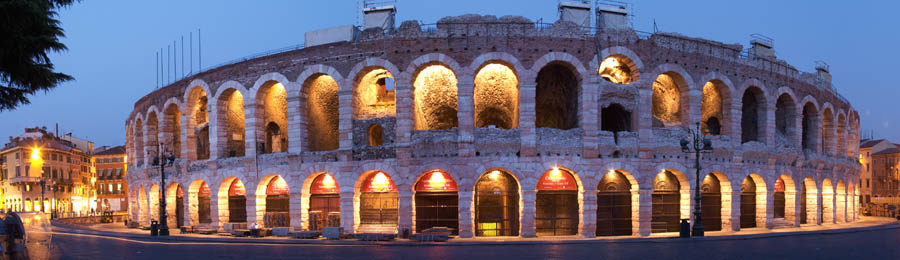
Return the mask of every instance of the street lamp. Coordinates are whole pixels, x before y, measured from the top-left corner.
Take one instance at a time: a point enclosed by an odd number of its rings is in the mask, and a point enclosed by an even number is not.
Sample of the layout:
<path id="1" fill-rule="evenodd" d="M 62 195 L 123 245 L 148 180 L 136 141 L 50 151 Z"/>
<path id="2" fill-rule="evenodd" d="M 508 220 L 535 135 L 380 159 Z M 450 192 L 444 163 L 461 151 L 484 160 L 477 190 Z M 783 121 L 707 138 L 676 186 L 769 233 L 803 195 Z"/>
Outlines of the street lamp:
<path id="1" fill-rule="evenodd" d="M 45 198 L 44 199 L 44 194 L 46 182 L 43 178 L 43 175 L 41 181 L 40 179 L 41 191 L 41 202 L 39 203 L 41 208 L 41 212 L 46 212 L 46 209 L 44 208 L 44 204 L 43 202 Z"/>
<path id="2" fill-rule="evenodd" d="M 154 161 L 159 163 L 160 169 L 160 184 L 159 195 L 160 201 L 159 205 L 160 227 L 159 236 L 168 236 L 169 232 L 167 224 L 166 201 L 164 194 L 165 191 L 166 175 L 164 168 L 165 164 L 174 162 L 174 155 L 166 156 L 163 152 L 165 148 L 165 144 L 161 142 L 158 145 L 158 157 L 155 158 Z"/>
<path id="3" fill-rule="evenodd" d="M 695 195 L 694 222 L 692 230 L 692 236 L 704 236 L 704 232 L 701 220 L 701 209 L 700 205 L 701 201 L 700 184 L 700 175 L 701 169 L 699 161 L 701 153 L 708 153 L 713 151 L 711 140 L 705 138 L 701 131 L 700 125 L 699 121 L 696 125 L 696 131 L 688 129 L 690 140 L 683 138 L 680 141 L 682 151 L 686 153 L 695 153 L 695 167 L 696 171 L 695 182 Z"/>

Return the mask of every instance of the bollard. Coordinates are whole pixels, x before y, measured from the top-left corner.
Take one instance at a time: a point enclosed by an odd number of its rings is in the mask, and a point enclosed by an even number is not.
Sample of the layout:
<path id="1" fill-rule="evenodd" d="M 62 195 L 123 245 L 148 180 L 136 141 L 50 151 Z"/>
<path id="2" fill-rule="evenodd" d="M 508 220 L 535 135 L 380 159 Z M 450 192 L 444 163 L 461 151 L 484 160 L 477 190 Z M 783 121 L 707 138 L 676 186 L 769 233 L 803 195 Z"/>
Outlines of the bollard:
<path id="1" fill-rule="evenodd" d="M 690 233 L 690 226 L 689 219 L 681 219 L 680 230 L 680 237 L 683 238 L 688 238 L 691 236 Z"/>

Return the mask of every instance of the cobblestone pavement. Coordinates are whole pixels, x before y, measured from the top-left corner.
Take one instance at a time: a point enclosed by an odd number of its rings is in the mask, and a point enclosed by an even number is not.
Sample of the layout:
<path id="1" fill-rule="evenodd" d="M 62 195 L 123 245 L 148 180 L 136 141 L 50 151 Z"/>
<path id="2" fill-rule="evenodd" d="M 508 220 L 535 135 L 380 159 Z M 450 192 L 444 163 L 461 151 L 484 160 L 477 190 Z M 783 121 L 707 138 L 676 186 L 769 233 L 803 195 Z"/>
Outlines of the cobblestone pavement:
<path id="1" fill-rule="evenodd" d="M 820 233 L 749 239 L 719 240 L 692 240 L 668 239 L 664 242 L 643 242 L 613 243 L 595 242 L 560 244 L 437 246 L 326 245 L 260 244 L 208 242 L 165 242 L 149 239 L 108 237 L 82 234 L 54 233 L 52 253 L 55 259 L 586 259 L 590 258 L 611 259 L 786 259 L 900 259 L 900 228 L 894 227 L 885 229 L 840 233 Z"/>

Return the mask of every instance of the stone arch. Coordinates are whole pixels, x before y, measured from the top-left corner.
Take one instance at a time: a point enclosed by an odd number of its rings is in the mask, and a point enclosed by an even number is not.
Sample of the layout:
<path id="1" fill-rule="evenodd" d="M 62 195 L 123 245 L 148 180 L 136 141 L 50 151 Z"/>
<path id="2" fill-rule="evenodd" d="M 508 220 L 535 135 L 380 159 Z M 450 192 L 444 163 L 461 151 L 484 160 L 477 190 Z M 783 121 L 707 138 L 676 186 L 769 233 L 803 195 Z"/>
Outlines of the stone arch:
<path id="1" fill-rule="evenodd" d="M 248 120 L 255 131 L 256 135 L 255 143 L 265 146 L 256 148 L 259 153 L 268 153 L 287 152 L 289 145 L 288 134 L 290 131 L 288 107 L 288 93 L 293 93 L 288 90 L 293 90 L 293 84 L 282 74 L 276 72 L 272 72 L 263 75 L 256 81 L 251 89 L 252 117 Z"/>
<path id="2" fill-rule="evenodd" d="M 189 223 L 193 225 L 210 227 L 212 223 L 211 201 L 212 195 L 207 181 L 201 178 L 202 179 L 196 179 L 191 182 L 188 189 L 188 203 Z"/>
<path id="3" fill-rule="evenodd" d="M 841 156 L 845 156 L 848 148 L 848 135 L 847 118 L 845 112 L 842 110 L 840 110 L 837 115 L 836 130 L 836 149 L 835 155 Z"/>
<path id="4" fill-rule="evenodd" d="M 159 113 L 158 109 L 154 106 L 150 106 L 147 112 L 147 115 L 144 127 L 146 129 L 144 133 L 144 141 L 146 157 L 149 163 L 153 164 L 153 159 L 159 156 L 158 150 L 160 142 L 159 141 L 159 124 L 160 126 Z"/>
<path id="5" fill-rule="evenodd" d="M 843 179 L 839 179 L 837 184 L 835 193 L 836 197 L 835 196 L 837 214 L 836 215 L 836 222 L 847 222 L 848 205 L 846 187 L 845 183 Z"/>
<path id="6" fill-rule="evenodd" d="M 159 184 L 151 184 L 149 190 L 148 196 L 148 200 L 149 206 L 148 204 L 149 219 L 158 221 L 160 218 L 159 214 L 160 196 L 162 195 L 160 192 Z"/>
<path id="7" fill-rule="evenodd" d="M 798 219 L 799 212 L 796 211 L 798 201 L 801 200 L 800 193 L 797 189 L 797 186 L 791 174 L 780 174 L 772 188 L 775 193 L 774 197 L 774 218 L 783 218 L 792 225 L 798 223 Z"/>
<path id="8" fill-rule="evenodd" d="M 834 186 L 829 178 L 824 178 L 822 181 L 822 211 L 822 223 L 834 223 L 836 219 L 835 214 L 835 209 L 834 207 L 835 203 L 834 198 L 835 200 Z"/>
<path id="9" fill-rule="evenodd" d="M 799 110 L 797 106 L 796 99 L 789 87 L 783 87 L 779 89 L 775 107 L 775 142 L 779 145 L 789 147 L 795 147 L 795 140 L 797 139 L 798 133 L 796 123 L 798 118 L 797 113 Z"/>
<path id="10" fill-rule="evenodd" d="M 820 131 L 821 127 L 819 125 L 821 121 L 820 118 L 818 105 L 814 98 L 810 96 L 806 96 L 803 100 L 801 104 L 803 104 L 802 110 L 801 129 L 801 148 L 805 151 L 819 152 L 822 144 L 818 144 L 821 135 Z"/>
<path id="11" fill-rule="evenodd" d="M 522 204 L 521 183 L 516 175 L 507 170 L 499 168 L 490 168 L 483 172 L 473 183 L 473 206 L 471 211 L 475 224 L 475 236 L 518 236 L 521 231 Z M 493 200 L 500 201 L 499 205 L 488 204 L 484 202 Z M 489 190 L 492 192 L 484 192 Z"/>
<path id="12" fill-rule="evenodd" d="M 626 170 L 622 169 L 616 169 L 609 167 L 604 167 L 610 169 L 607 173 L 600 177 L 597 186 L 597 207 L 596 236 L 633 235 L 639 233 L 639 225 L 632 224 L 640 222 L 640 214 L 633 214 L 640 211 L 640 203 L 635 203 L 640 197 L 638 182 L 632 174 Z M 620 187 L 621 182 L 627 183 L 627 187 Z M 627 216 L 622 219 L 621 216 Z"/>
<path id="13" fill-rule="evenodd" d="M 184 96 L 184 122 L 185 142 L 184 155 L 191 160 L 205 160 L 209 158 L 210 154 L 210 146 L 209 103 L 209 88 L 207 84 L 201 80 L 196 79 L 191 82 L 190 87 L 186 89 Z"/>
<path id="14" fill-rule="evenodd" d="M 581 82 L 581 78 L 578 72 L 580 64 L 574 64 L 564 61 L 553 61 L 540 68 L 535 77 L 536 84 L 535 97 L 535 127 L 540 128 L 545 127 L 566 130 L 580 127 L 579 117 L 580 113 L 580 98 L 582 91 Z"/>
<path id="15" fill-rule="evenodd" d="M 582 192 L 584 189 L 576 172 L 571 169 L 555 166 L 541 174 L 536 184 L 535 209 L 535 228 L 537 236 L 547 236 L 576 235 L 580 233 L 581 227 L 584 223 L 581 212 L 581 206 L 584 201 Z"/>
<path id="16" fill-rule="evenodd" d="M 836 151 L 835 142 L 837 141 L 835 127 L 835 119 L 833 107 L 832 108 L 831 104 L 826 102 L 821 113 L 822 120 L 821 129 L 821 135 L 820 135 L 822 146 L 822 154 L 834 155 Z"/>
<path id="17" fill-rule="evenodd" d="M 613 46 L 601 50 L 599 57 L 603 57 L 599 65 L 598 71 L 602 76 L 604 69 L 602 63 L 612 57 L 617 58 L 617 61 L 629 70 L 627 72 L 629 80 L 626 82 L 622 80 L 622 84 L 628 84 L 634 82 L 639 82 L 641 79 L 640 75 L 644 68 L 644 65 L 639 56 L 628 48 L 623 46 Z"/>
<path id="18" fill-rule="evenodd" d="M 726 174 L 719 171 L 710 171 L 701 182 L 701 206 L 702 222 L 705 231 L 731 230 L 732 210 L 731 204 L 733 191 L 731 182 Z M 710 221 L 718 218 L 718 222 Z"/>
<path id="19" fill-rule="evenodd" d="M 546 66 L 556 63 L 564 64 L 570 68 L 577 79 L 580 83 L 588 74 L 587 70 L 579 59 L 573 55 L 563 52 L 550 52 L 535 60 L 530 70 L 534 73 L 537 73 Z"/>
<path id="20" fill-rule="evenodd" d="M 255 211 L 257 222 L 262 222 L 261 224 L 267 228 L 280 227 L 291 227 L 290 209 L 289 211 L 290 191 L 289 183 L 282 175 L 276 174 L 270 174 L 261 178 L 255 189 L 254 197 L 250 199 L 255 200 Z"/>
<path id="21" fill-rule="evenodd" d="M 132 137 L 134 138 L 134 150 L 133 148 L 134 159 L 133 159 L 139 167 L 144 165 L 145 154 L 144 147 L 144 138 L 143 121 L 142 116 L 138 115 L 135 120 L 134 129 L 134 133 Z"/>
<path id="22" fill-rule="evenodd" d="M 460 230 L 459 191 L 457 180 L 452 174 L 439 168 L 435 168 L 424 172 L 418 175 L 410 186 L 412 193 L 412 208 L 413 230 L 417 233 L 423 232 L 426 229 L 434 227 L 446 227 L 450 228 L 453 235 L 458 235 Z"/>
<path id="23" fill-rule="evenodd" d="M 339 83 L 344 81 L 330 74 L 318 72 L 312 73 L 306 78 L 298 79 L 298 82 L 303 82 L 300 92 L 301 99 L 300 114 L 304 117 L 301 121 L 302 129 L 304 129 L 306 138 L 304 140 L 307 145 L 307 149 L 311 151 L 325 151 L 334 150 L 339 148 L 339 129 L 340 109 L 338 92 L 341 88 Z"/>
<path id="24" fill-rule="evenodd" d="M 701 128 L 704 133 L 712 135 L 720 135 L 731 136 L 734 131 L 731 126 L 734 118 L 733 112 L 734 86 L 730 79 L 725 75 L 718 72 L 710 72 L 700 77 L 700 82 L 704 82 L 703 84 L 701 104 Z"/>
<path id="25" fill-rule="evenodd" d="M 180 108 L 182 105 L 175 97 L 171 98 L 165 103 L 164 108 L 161 126 L 161 130 L 163 137 L 162 143 L 166 144 L 166 152 L 171 154 L 177 158 L 183 158 L 181 153 L 183 149 L 182 145 L 181 116 L 182 113 Z"/>
<path id="26" fill-rule="evenodd" d="M 217 123 L 211 131 L 216 133 L 217 158 L 234 157 L 243 157 L 246 151 L 245 142 L 245 122 L 244 97 L 248 92 L 241 84 L 235 81 L 227 81 L 220 86 L 216 94 L 216 99 L 214 105 Z"/>
<path id="27" fill-rule="evenodd" d="M 756 227 L 766 227 L 767 213 L 767 199 L 768 191 L 765 179 L 757 173 L 749 173 L 741 185 L 742 192 L 741 199 L 741 223 L 741 228 Z M 748 213 L 744 210 L 751 209 L 744 206 L 751 204 L 745 199 L 752 198 L 752 213 L 754 217 L 750 223 L 745 223 L 744 215 Z M 747 196 L 747 191 L 752 192 L 752 195 Z"/>
<path id="28" fill-rule="evenodd" d="M 149 225 L 150 221 L 149 220 L 149 213 L 147 212 L 149 208 L 149 200 L 147 192 L 142 184 L 139 185 L 137 198 L 138 204 L 138 219 L 139 223 Z"/>
<path id="29" fill-rule="evenodd" d="M 243 182 L 237 177 L 230 176 L 224 178 L 217 189 L 217 195 L 218 223 L 246 223 L 248 222 L 246 205 L 247 197 Z"/>
<path id="30" fill-rule="evenodd" d="M 690 92 L 696 89 L 694 82 L 689 73 L 680 66 L 675 64 L 663 64 L 655 67 L 653 75 L 656 75 L 652 84 L 652 95 L 651 99 L 652 105 L 653 127 L 663 127 L 688 125 L 691 120 L 691 113 L 692 109 Z"/>
<path id="31" fill-rule="evenodd" d="M 400 73 L 399 69 L 389 61 L 381 58 L 367 58 L 367 59 L 355 65 L 347 77 L 354 77 L 352 86 L 353 90 L 352 109 L 353 107 L 353 119 L 356 120 L 396 116 L 396 88 L 394 76 Z"/>
<path id="32" fill-rule="evenodd" d="M 413 102 L 413 121 L 415 130 L 444 130 L 451 129 L 459 125 L 458 116 L 458 88 L 457 84 L 458 80 L 457 71 L 453 70 L 451 66 L 446 63 L 438 62 L 431 62 L 424 64 L 416 69 L 413 80 L 411 93 Z"/>
<path id="33" fill-rule="evenodd" d="M 768 108 L 766 88 L 758 83 L 761 83 L 754 79 L 747 82 L 743 88 L 741 102 L 741 117 L 740 125 L 741 133 L 741 143 L 745 143 L 755 141 L 766 144 L 767 116 Z"/>
<path id="34" fill-rule="evenodd" d="M 815 180 L 811 177 L 805 177 L 802 184 L 801 189 L 801 197 L 805 195 L 805 199 L 801 199 L 801 224 L 813 224 L 817 223 L 818 219 L 818 187 Z"/>
<path id="35" fill-rule="evenodd" d="M 354 230 L 361 232 L 373 232 L 394 233 L 398 231 L 399 217 L 399 190 L 393 178 L 386 172 L 379 170 L 369 170 L 359 175 L 354 186 L 354 226 Z"/>
<path id="36" fill-rule="evenodd" d="M 679 219 L 690 218 L 690 185 L 687 179 L 682 172 L 677 170 L 667 168 L 660 171 L 653 179 L 653 183 L 651 184 L 653 201 L 651 208 L 652 209 L 651 222 L 658 223 L 656 228 L 651 227 L 651 233 L 666 232 L 678 232 Z"/>
<path id="37" fill-rule="evenodd" d="M 601 109 L 601 130 L 613 132 L 615 133 L 624 131 L 625 132 L 631 132 L 635 130 L 634 124 L 635 122 L 632 118 L 633 113 L 629 111 L 622 105 L 618 103 L 612 103 Z"/>
<path id="38" fill-rule="evenodd" d="M 475 70 L 473 95 L 474 109 L 474 119 L 475 127 L 488 127 L 492 125 L 504 129 L 510 129 L 518 127 L 519 103 L 519 80 L 517 70 L 504 60 L 488 60 Z"/>
<path id="39" fill-rule="evenodd" d="M 165 198 L 166 202 L 167 222 L 169 228 L 179 228 L 185 224 L 184 219 L 184 192 L 182 188 L 182 185 L 177 182 L 170 182 L 166 189 Z"/>

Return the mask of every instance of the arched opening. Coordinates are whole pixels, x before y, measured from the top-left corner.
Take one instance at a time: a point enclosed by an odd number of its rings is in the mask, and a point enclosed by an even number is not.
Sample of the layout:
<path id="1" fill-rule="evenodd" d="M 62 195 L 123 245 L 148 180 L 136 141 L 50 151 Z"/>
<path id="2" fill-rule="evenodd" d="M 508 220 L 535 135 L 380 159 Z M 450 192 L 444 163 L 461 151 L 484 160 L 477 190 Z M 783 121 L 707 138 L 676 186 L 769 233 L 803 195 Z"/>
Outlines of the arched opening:
<path id="1" fill-rule="evenodd" d="M 715 174 L 711 173 L 704 177 L 701 187 L 701 216 L 703 229 L 706 231 L 722 231 L 722 193 L 721 182 Z"/>
<path id="2" fill-rule="evenodd" d="M 719 80 L 705 82 L 702 92 L 701 109 L 701 118 L 702 122 L 701 127 L 702 132 L 707 135 L 719 135 L 723 134 L 723 120 L 726 119 L 729 112 L 728 108 L 729 102 L 728 88 L 724 83 Z"/>
<path id="3" fill-rule="evenodd" d="M 498 128 L 507 129 L 516 128 L 518 125 L 518 79 L 512 69 L 505 65 L 496 63 L 492 63 L 483 66 L 476 75 L 474 81 L 474 93 L 475 127 L 487 128 L 493 126 Z"/>
<path id="4" fill-rule="evenodd" d="M 164 138 L 163 143 L 165 142 L 167 151 L 177 158 L 181 158 L 182 143 L 181 142 L 181 112 L 177 104 L 172 103 L 166 108 L 164 112 L 163 134 Z"/>
<path id="5" fill-rule="evenodd" d="M 802 147 L 804 151 L 811 151 L 813 152 L 818 151 L 818 147 L 816 145 L 817 136 L 820 134 L 817 133 L 818 127 L 818 113 L 816 108 L 814 104 L 810 102 L 805 104 L 803 108 L 802 129 Z"/>
<path id="6" fill-rule="evenodd" d="M 282 132 L 280 126 L 274 122 L 267 123 L 265 134 L 265 153 L 270 153 L 281 152 L 286 151 L 287 145 L 285 136 Z"/>
<path id="7" fill-rule="evenodd" d="M 578 79 L 571 68 L 560 63 L 552 63 L 543 67 L 537 74 L 536 81 L 535 112 L 536 110 L 535 127 L 541 128 L 542 127 L 566 130 L 579 127 L 578 119 L 580 88 L 580 83 Z"/>
<path id="8" fill-rule="evenodd" d="M 835 154 L 842 156 L 846 154 L 847 148 L 847 127 L 846 118 L 843 113 L 838 114 L 836 132 L 837 136 L 836 140 L 837 142 L 836 146 L 837 150 Z"/>
<path id="9" fill-rule="evenodd" d="M 796 106 L 794 101 L 789 94 L 784 93 L 779 97 L 776 103 L 775 121 L 776 127 L 775 136 L 775 140 L 777 144 L 788 147 L 794 147 L 796 146 L 794 137 L 796 133 L 795 127 L 796 117 Z"/>
<path id="10" fill-rule="evenodd" d="M 379 67 L 369 69 L 366 73 L 360 73 L 362 76 L 357 79 L 357 83 L 354 95 L 354 119 L 367 119 L 383 117 L 394 117 L 396 113 L 395 105 L 396 101 L 395 86 L 393 77 L 389 71 Z"/>
<path id="11" fill-rule="evenodd" d="M 822 206 L 822 223 L 834 223 L 835 218 L 834 213 L 835 212 L 834 205 L 834 188 L 830 179 L 823 179 L 822 188 L 822 199 L 823 197 Z"/>
<path id="12" fill-rule="evenodd" d="M 383 130 L 381 126 L 377 124 L 372 124 L 367 128 L 368 144 L 370 146 L 381 146 L 383 143 Z"/>
<path id="13" fill-rule="evenodd" d="M 417 233 L 422 232 L 433 227 L 445 227 L 450 229 L 453 235 L 457 235 L 459 231 L 459 221 L 458 202 L 459 200 L 457 183 L 450 175 L 439 170 L 433 170 L 422 175 L 419 179 L 415 186 L 415 229 Z"/>
<path id="14" fill-rule="evenodd" d="M 138 190 L 139 190 L 137 197 L 138 199 L 138 219 L 141 224 L 150 224 L 147 218 L 148 200 L 146 191 L 142 185 L 140 185 Z M 17 207 L 20 203 L 16 203 Z M 20 210 L 18 207 L 16 210 Z"/>
<path id="15" fill-rule="evenodd" d="M 600 65 L 598 72 L 603 79 L 616 84 L 629 84 L 633 82 L 632 70 L 629 64 L 633 64 L 633 62 L 624 56 L 620 55 L 615 55 L 604 58 Z"/>
<path id="16" fill-rule="evenodd" d="M 265 147 L 264 153 L 271 153 L 286 152 L 288 149 L 288 133 L 287 97 L 287 93 L 282 83 L 274 81 L 269 81 L 261 85 L 256 95 L 256 113 L 258 132 L 264 132 L 266 136 L 260 136 L 263 140 Z M 262 127 L 264 127 L 264 131 L 260 131 Z"/>
<path id="17" fill-rule="evenodd" d="M 741 143 L 745 143 L 753 141 L 763 142 L 765 133 L 765 99 L 762 91 L 756 87 L 749 87 L 744 93 L 742 98 L 741 131 Z"/>
<path id="18" fill-rule="evenodd" d="M 817 194 L 818 193 L 815 181 L 809 177 L 805 177 L 803 185 L 801 185 L 801 198 L 800 202 L 801 214 L 800 218 L 801 224 L 813 223 L 813 224 L 817 223 L 817 205 L 818 201 Z"/>
<path id="19" fill-rule="evenodd" d="M 243 157 L 245 153 L 245 144 L 244 140 L 245 134 L 245 121 L 244 102 L 241 92 L 234 89 L 228 89 L 221 93 L 218 102 L 218 106 L 219 138 L 219 157 Z"/>
<path id="20" fill-rule="evenodd" d="M 756 227 L 756 184 L 754 180 L 749 176 L 747 176 L 742 183 L 741 188 L 741 205 L 740 228 L 749 228 Z"/>
<path id="21" fill-rule="evenodd" d="M 457 109 L 458 109 L 457 88 L 457 79 L 454 72 L 444 65 L 436 64 L 432 64 L 425 67 L 418 73 L 413 84 L 414 104 L 414 122 L 415 130 L 444 130 L 454 128 L 458 126 Z"/>
<path id="22" fill-rule="evenodd" d="M 201 180 L 195 181 L 191 188 L 194 197 L 191 202 L 192 205 L 191 208 L 196 208 L 196 223 L 203 225 L 207 225 L 212 223 L 211 212 L 211 192 L 206 182 Z"/>
<path id="23" fill-rule="evenodd" d="M 676 176 L 671 171 L 665 170 L 656 176 L 653 184 L 652 205 L 651 228 L 651 233 L 672 232 L 678 232 L 680 227 L 679 221 L 681 214 L 680 210 L 681 206 L 681 187 L 680 182 Z"/>
<path id="24" fill-rule="evenodd" d="M 366 175 L 362 183 L 360 190 L 360 204 L 359 208 L 360 220 L 360 224 L 359 229 L 364 232 L 378 231 L 383 232 L 396 232 L 398 223 L 399 203 L 398 191 L 393 181 L 385 172 L 376 171 Z"/>
<path id="25" fill-rule="evenodd" d="M 157 164 L 159 155 L 158 150 L 160 143 L 158 139 L 158 128 L 159 124 L 157 112 L 151 111 L 148 115 L 146 123 L 147 132 L 146 130 L 145 135 L 146 145 L 145 149 L 147 152 L 147 157 L 151 159 L 151 164 Z"/>
<path id="26" fill-rule="evenodd" d="M 653 92 L 652 97 L 652 113 L 654 117 L 653 127 L 662 127 L 682 125 L 687 116 L 688 111 L 687 102 L 687 95 L 682 92 L 687 92 L 687 84 L 681 75 L 673 72 L 666 72 L 657 77 L 652 86 Z"/>
<path id="27" fill-rule="evenodd" d="M 162 195 L 158 184 L 154 184 L 150 186 L 149 203 L 149 210 L 151 220 L 159 221 L 160 220 L 159 216 L 160 212 L 159 208 L 160 198 Z"/>
<path id="28" fill-rule="evenodd" d="M 846 222 L 847 209 L 846 190 L 843 180 L 839 180 L 836 189 L 836 207 L 837 211 L 836 218 L 837 222 Z"/>
<path id="29" fill-rule="evenodd" d="M 340 227 L 340 196 L 338 183 L 333 176 L 327 173 L 322 173 L 314 178 L 310 188 L 310 192 L 308 214 L 308 229 L 312 231 L 320 231 L 326 227 Z"/>
<path id="30" fill-rule="evenodd" d="M 476 236 L 518 236 L 519 232 L 519 188 L 518 183 L 512 175 L 502 170 L 491 170 L 481 175 L 475 185 L 475 212 Z"/>
<path id="31" fill-rule="evenodd" d="M 289 188 L 287 182 L 280 176 L 276 175 L 269 180 L 265 188 L 265 211 L 263 221 L 263 225 L 266 227 L 290 227 L 289 200 Z"/>
<path id="32" fill-rule="evenodd" d="M 143 166 L 145 157 L 144 145 L 143 124 L 142 119 L 138 118 L 135 124 L 135 129 L 133 137 L 134 139 L 134 149 L 135 161 L 138 166 Z"/>
<path id="33" fill-rule="evenodd" d="M 304 86 L 303 94 L 306 98 L 306 110 L 300 112 L 306 114 L 306 121 L 305 119 L 307 133 L 306 140 L 311 151 L 328 151 L 337 149 L 339 145 L 338 126 L 339 128 L 339 102 L 338 93 L 339 87 L 336 81 L 330 75 L 320 74 L 307 80 Z"/>
<path id="34" fill-rule="evenodd" d="M 579 220 L 579 212 L 578 185 L 572 172 L 568 170 L 556 167 L 544 173 L 540 179 L 537 185 L 535 221 L 536 234 L 539 236 L 552 236 L 575 235 L 578 233 Z"/>
<path id="35" fill-rule="evenodd" d="M 774 203 L 773 208 L 774 210 L 773 217 L 777 219 L 786 217 L 786 201 L 785 186 L 785 182 L 779 177 L 776 181 L 774 188 L 775 193 L 774 196 Z"/>
<path id="36" fill-rule="evenodd" d="M 209 133 L 209 125 L 208 100 L 207 94 L 200 86 L 195 86 L 189 93 L 186 101 L 187 117 L 187 142 L 190 159 L 203 160 L 209 159 L 210 144 Z"/>
<path id="37" fill-rule="evenodd" d="M 624 131 L 628 132 L 632 131 L 632 121 L 631 112 L 627 110 L 621 105 L 616 103 L 613 103 L 608 106 L 601 109 L 601 130 L 606 131 L 610 131 L 616 133 Z"/>
<path id="38" fill-rule="evenodd" d="M 605 174 L 598 184 L 596 234 L 598 236 L 623 236 L 632 235 L 633 231 L 632 206 L 632 185 L 628 178 L 620 171 L 611 171 Z"/>
<path id="39" fill-rule="evenodd" d="M 168 189 L 166 197 L 167 209 L 167 218 L 169 226 L 173 226 L 180 228 L 184 223 L 184 194 L 180 184 L 172 183 Z"/>
<path id="40" fill-rule="evenodd" d="M 227 210 L 228 208 L 228 222 L 233 223 L 246 223 L 247 221 L 245 188 L 243 184 L 239 179 L 235 178 L 228 187 L 228 191 L 227 195 L 228 199 Z"/>
<path id="41" fill-rule="evenodd" d="M 826 107 L 823 113 L 821 141 L 823 149 L 823 154 L 831 155 L 835 153 L 835 142 L 836 140 L 835 135 L 835 131 L 834 116 L 832 110 Z"/>

